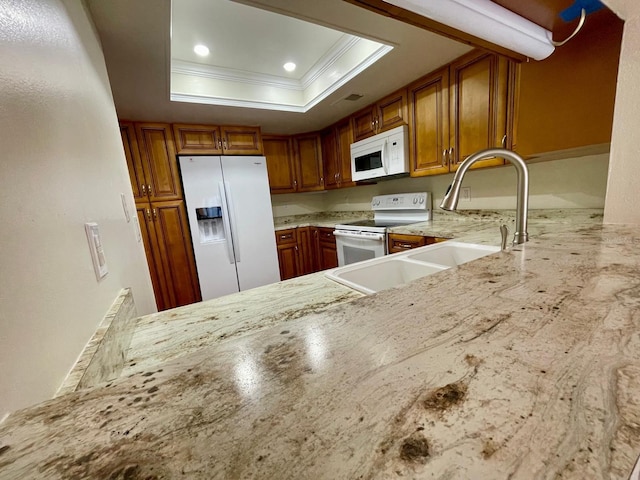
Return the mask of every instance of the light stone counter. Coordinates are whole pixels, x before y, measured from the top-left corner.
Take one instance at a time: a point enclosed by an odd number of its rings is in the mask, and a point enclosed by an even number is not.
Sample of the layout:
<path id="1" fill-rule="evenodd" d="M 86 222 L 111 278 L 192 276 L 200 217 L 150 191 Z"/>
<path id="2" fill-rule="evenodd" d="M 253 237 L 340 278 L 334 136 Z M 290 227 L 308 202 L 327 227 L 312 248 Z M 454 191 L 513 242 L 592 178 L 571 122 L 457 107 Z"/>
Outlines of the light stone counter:
<path id="1" fill-rule="evenodd" d="M 640 226 L 601 226 L 595 218 L 583 223 L 531 221 L 531 242 L 375 295 L 360 298 L 251 333 L 235 336 L 171 359 L 106 386 L 66 395 L 11 415 L 0 427 L 0 478 L 202 478 L 350 479 L 354 478 L 539 479 L 628 479 L 640 447 Z M 466 233 L 462 239 L 499 240 L 495 224 L 484 222 L 485 234 Z"/>
<path id="2" fill-rule="evenodd" d="M 332 228 L 337 224 L 346 222 L 373 218 L 373 211 L 346 211 L 344 212 L 321 212 L 317 213 L 291 216 L 279 217 L 274 218 L 274 226 L 276 231 L 293 228 L 311 226 Z"/>

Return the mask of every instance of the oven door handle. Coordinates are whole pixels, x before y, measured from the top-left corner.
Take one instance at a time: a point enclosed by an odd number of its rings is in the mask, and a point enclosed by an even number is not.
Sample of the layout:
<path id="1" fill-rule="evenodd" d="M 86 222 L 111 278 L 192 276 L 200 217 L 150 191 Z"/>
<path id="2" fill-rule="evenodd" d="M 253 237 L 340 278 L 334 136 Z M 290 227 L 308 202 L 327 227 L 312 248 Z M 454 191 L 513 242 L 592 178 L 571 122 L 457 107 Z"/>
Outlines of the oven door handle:
<path id="1" fill-rule="evenodd" d="M 338 230 L 334 230 L 333 235 L 337 237 L 341 237 L 356 238 L 364 240 L 370 240 L 385 241 L 385 233 L 374 233 L 370 232 L 360 233 L 355 233 L 344 231 Z"/>

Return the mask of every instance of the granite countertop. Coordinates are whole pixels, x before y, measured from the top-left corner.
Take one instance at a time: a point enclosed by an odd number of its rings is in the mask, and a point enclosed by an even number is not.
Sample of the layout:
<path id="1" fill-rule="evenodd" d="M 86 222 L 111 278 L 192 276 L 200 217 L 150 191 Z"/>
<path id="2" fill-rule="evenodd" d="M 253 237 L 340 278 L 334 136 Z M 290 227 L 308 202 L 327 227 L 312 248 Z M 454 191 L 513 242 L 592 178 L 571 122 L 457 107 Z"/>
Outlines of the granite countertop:
<path id="1" fill-rule="evenodd" d="M 346 211 L 344 212 L 322 212 L 290 216 L 278 217 L 274 218 L 274 226 L 276 231 L 293 228 L 311 226 L 333 228 L 336 224 L 364 219 L 373 219 L 373 211 Z"/>
<path id="2" fill-rule="evenodd" d="M 601 225 L 598 212 L 530 220 L 531 242 L 375 295 L 358 298 L 281 323 L 246 332 L 168 359 L 149 360 L 145 368 L 106 385 L 66 395 L 12 414 L 0 427 L 0 478 L 295 478 L 455 478 L 484 479 L 575 478 L 627 479 L 640 452 L 640 274 L 640 226 Z M 460 231 L 459 240 L 499 243 L 496 216 L 491 221 L 472 216 L 464 219 L 440 219 L 410 228 L 428 235 Z M 464 229 L 478 223 L 476 231 Z"/>

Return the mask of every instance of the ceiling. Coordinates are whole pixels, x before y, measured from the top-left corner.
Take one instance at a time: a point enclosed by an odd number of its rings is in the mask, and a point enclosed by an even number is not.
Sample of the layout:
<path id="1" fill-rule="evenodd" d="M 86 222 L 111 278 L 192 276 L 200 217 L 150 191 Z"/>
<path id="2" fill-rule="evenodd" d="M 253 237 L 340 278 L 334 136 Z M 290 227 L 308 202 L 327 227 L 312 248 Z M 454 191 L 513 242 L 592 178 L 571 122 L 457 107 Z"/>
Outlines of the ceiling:
<path id="1" fill-rule="evenodd" d="M 241 0 L 246 4 L 334 29 L 331 34 L 313 25 L 290 27 L 308 31 L 308 40 L 295 42 L 299 48 L 287 51 L 287 39 L 294 33 L 285 29 L 275 15 L 267 22 L 259 16 L 260 12 L 226 0 L 216 10 L 215 18 L 202 14 L 202 0 L 173 0 L 188 5 L 173 22 L 174 33 L 178 25 L 183 33 L 171 48 L 171 0 L 87 0 L 88 6 L 102 44 L 117 112 L 120 119 L 177 123 L 260 125 L 264 133 L 292 134 L 320 129 L 350 114 L 469 51 L 469 46 L 421 29 L 371 12 L 340 0 Z M 237 71 L 250 72 L 299 80 L 329 48 L 341 39 L 344 32 L 393 46 L 392 50 L 363 72 L 354 77 L 305 113 L 267 110 L 255 108 L 176 102 L 170 100 L 171 56 L 193 64 L 204 63 L 192 54 L 193 42 L 210 42 L 211 57 L 215 57 L 217 66 Z M 291 76 L 282 71 L 282 64 L 289 59 L 288 55 L 295 55 L 296 70 Z M 357 101 L 344 100 L 353 92 L 363 96 Z M 230 39 L 242 26 L 246 27 L 238 38 Z"/>

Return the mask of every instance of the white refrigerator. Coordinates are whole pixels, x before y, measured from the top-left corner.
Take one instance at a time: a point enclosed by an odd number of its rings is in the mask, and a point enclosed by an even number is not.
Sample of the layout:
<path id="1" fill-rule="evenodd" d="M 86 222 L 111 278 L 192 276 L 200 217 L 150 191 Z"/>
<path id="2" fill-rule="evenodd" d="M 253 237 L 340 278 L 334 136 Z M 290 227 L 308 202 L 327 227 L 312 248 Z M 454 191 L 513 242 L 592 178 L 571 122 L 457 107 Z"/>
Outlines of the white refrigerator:
<path id="1" fill-rule="evenodd" d="M 185 199 L 202 297 L 206 300 L 280 281 L 279 269 L 266 162 L 265 157 L 213 156 L 180 156 L 179 161 Z"/>

